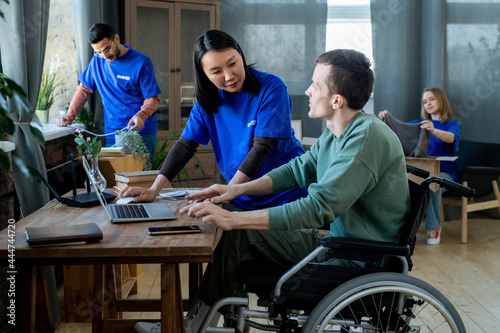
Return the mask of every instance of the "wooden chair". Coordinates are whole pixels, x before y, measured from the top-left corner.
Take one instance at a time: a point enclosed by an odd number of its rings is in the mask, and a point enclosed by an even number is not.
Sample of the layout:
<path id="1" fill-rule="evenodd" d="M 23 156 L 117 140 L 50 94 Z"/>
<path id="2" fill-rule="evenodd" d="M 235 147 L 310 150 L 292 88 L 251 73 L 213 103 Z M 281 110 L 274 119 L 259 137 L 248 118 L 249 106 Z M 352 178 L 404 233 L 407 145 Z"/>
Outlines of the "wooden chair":
<path id="1" fill-rule="evenodd" d="M 498 180 L 500 176 L 500 168 L 492 167 L 478 167 L 472 166 L 464 168 L 460 173 L 459 180 L 464 186 L 468 186 L 475 189 L 476 193 L 474 197 L 470 199 L 455 196 L 451 193 L 447 192 L 444 193 L 442 199 L 442 204 L 457 206 L 461 207 L 462 232 L 461 243 L 467 243 L 467 235 L 468 213 L 471 212 L 484 210 L 498 207 L 500 212 L 500 193 L 498 185 Z M 475 199 L 485 198 L 491 195 L 493 192 L 495 199 L 484 199 L 476 202 Z"/>

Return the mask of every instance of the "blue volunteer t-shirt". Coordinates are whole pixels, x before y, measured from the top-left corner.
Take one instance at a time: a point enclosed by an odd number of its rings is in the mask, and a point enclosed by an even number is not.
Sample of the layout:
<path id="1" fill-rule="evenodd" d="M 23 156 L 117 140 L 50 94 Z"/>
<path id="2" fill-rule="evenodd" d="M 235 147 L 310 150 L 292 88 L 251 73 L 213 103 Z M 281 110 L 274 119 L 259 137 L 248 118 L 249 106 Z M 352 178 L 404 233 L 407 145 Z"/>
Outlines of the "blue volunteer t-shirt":
<path id="1" fill-rule="evenodd" d="M 292 102 L 285 84 L 278 76 L 252 69 L 261 86 L 258 95 L 254 96 L 246 91 L 234 94 L 219 90 L 223 102 L 218 108 L 218 113 L 214 115 L 208 115 L 197 102 L 192 109 L 189 119 L 181 136 L 206 146 L 211 141 L 219 169 L 224 177 L 228 182 L 232 179 L 253 145 L 253 140 L 255 136 L 276 138 L 273 149 L 256 174 L 253 179 L 259 178 L 271 170 L 288 162 L 292 159 L 304 153 L 301 143 L 297 140 L 291 127 L 291 116 Z M 241 196 L 233 200 L 231 204 L 244 209 L 256 209 L 280 205 L 307 195 L 307 190 L 296 189 L 291 191 L 259 196 Z"/>
<path id="2" fill-rule="evenodd" d="M 429 156 L 457 156 L 460 141 L 461 123 L 454 119 L 453 119 L 444 124 L 437 120 L 431 120 L 435 129 L 446 131 L 454 134 L 455 138 L 454 143 L 447 143 L 433 135 L 430 135 L 429 146 L 426 155 Z M 458 178 L 459 173 L 456 161 L 441 161 L 440 168 L 440 172 L 445 172 L 451 175 L 455 182 Z M 421 123 L 423 119 L 420 119 L 409 122 L 412 123 Z"/>
<path id="3" fill-rule="evenodd" d="M 104 108 L 105 128 L 105 132 L 108 133 L 125 128 L 131 118 L 141 109 L 144 99 L 158 95 L 161 93 L 158 85 L 156 81 L 153 66 L 150 58 L 124 44 L 123 45 L 129 49 L 124 55 L 112 62 L 98 56 L 94 56 L 88 65 L 78 78 L 81 83 L 92 90 L 98 90 L 102 98 Z M 152 134 L 157 132 L 157 119 L 154 114 L 144 122 L 144 128 L 138 131 L 143 134 Z M 108 139 L 114 140 L 114 137 L 109 136 Z"/>

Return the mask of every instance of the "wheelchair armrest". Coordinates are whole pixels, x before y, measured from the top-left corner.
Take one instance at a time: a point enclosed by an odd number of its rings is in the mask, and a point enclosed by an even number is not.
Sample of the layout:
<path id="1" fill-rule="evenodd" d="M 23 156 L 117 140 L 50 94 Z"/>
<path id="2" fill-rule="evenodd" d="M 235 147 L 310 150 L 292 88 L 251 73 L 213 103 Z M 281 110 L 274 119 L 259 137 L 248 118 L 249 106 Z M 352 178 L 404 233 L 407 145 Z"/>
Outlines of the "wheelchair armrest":
<path id="1" fill-rule="evenodd" d="M 352 238 L 330 237 L 326 237 L 321 240 L 322 245 L 331 249 L 344 251 L 375 254 L 386 255 L 410 256 L 411 252 L 409 244 L 394 243 L 368 240 L 364 240 Z"/>

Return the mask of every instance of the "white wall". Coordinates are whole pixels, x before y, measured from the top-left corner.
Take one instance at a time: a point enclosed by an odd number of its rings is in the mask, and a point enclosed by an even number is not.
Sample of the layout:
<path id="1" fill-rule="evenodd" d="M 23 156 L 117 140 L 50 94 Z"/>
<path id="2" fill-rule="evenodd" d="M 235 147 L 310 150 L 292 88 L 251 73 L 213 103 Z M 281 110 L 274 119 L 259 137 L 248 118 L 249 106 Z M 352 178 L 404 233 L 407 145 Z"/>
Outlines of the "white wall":
<path id="1" fill-rule="evenodd" d="M 62 64 L 58 71 L 58 78 L 61 83 L 58 90 L 59 94 L 56 98 L 54 105 L 50 108 L 49 119 L 55 119 L 58 115 L 58 110 L 62 110 L 66 109 L 67 105 L 71 100 L 78 82 L 78 70 L 76 58 L 76 48 L 73 21 L 73 11 L 72 0 L 51 0 L 50 8 L 48 34 L 45 57 L 44 68 L 50 66 L 51 60 L 59 57 Z"/>
<path id="2" fill-rule="evenodd" d="M 373 94 L 372 94 L 369 100 L 363 109 L 366 112 L 364 113 L 374 114 L 374 107 L 373 98 Z"/>

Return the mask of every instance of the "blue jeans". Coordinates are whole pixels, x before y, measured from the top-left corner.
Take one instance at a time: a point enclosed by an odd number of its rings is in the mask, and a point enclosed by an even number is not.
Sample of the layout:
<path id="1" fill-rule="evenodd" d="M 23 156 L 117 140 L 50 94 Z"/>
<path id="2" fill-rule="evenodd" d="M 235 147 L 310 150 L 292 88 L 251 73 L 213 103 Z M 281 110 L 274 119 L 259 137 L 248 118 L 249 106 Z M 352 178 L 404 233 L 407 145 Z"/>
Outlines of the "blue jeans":
<path id="1" fill-rule="evenodd" d="M 431 195 L 430 201 L 426 211 L 425 224 L 426 230 L 434 230 L 438 229 L 439 225 L 440 213 L 442 194 L 443 192 L 447 191 L 445 188 L 441 187 Z M 453 178 L 447 173 L 441 172 L 439 177 L 449 180 L 453 181 Z"/>
<path id="2" fill-rule="evenodd" d="M 148 160 L 148 165 L 151 166 L 155 152 L 158 140 L 157 139 L 156 133 L 152 133 L 154 134 L 141 134 L 143 141 L 143 142 L 150 153 L 150 156 Z"/>
<path id="3" fill-rule="evenodd" d="M 149 159 L 148 160 L 147 165 L 151 166 L 155 152 L 157 143 L 158 141 L 155 133 L 151 134 L 141 134 L 142 140 L 144 144 L 150 153 Z M 106 147 L 110 147 L 114 145 L 115 144 L 115 140 L 114 136 L 107 136 L 106 139 Z"/>

